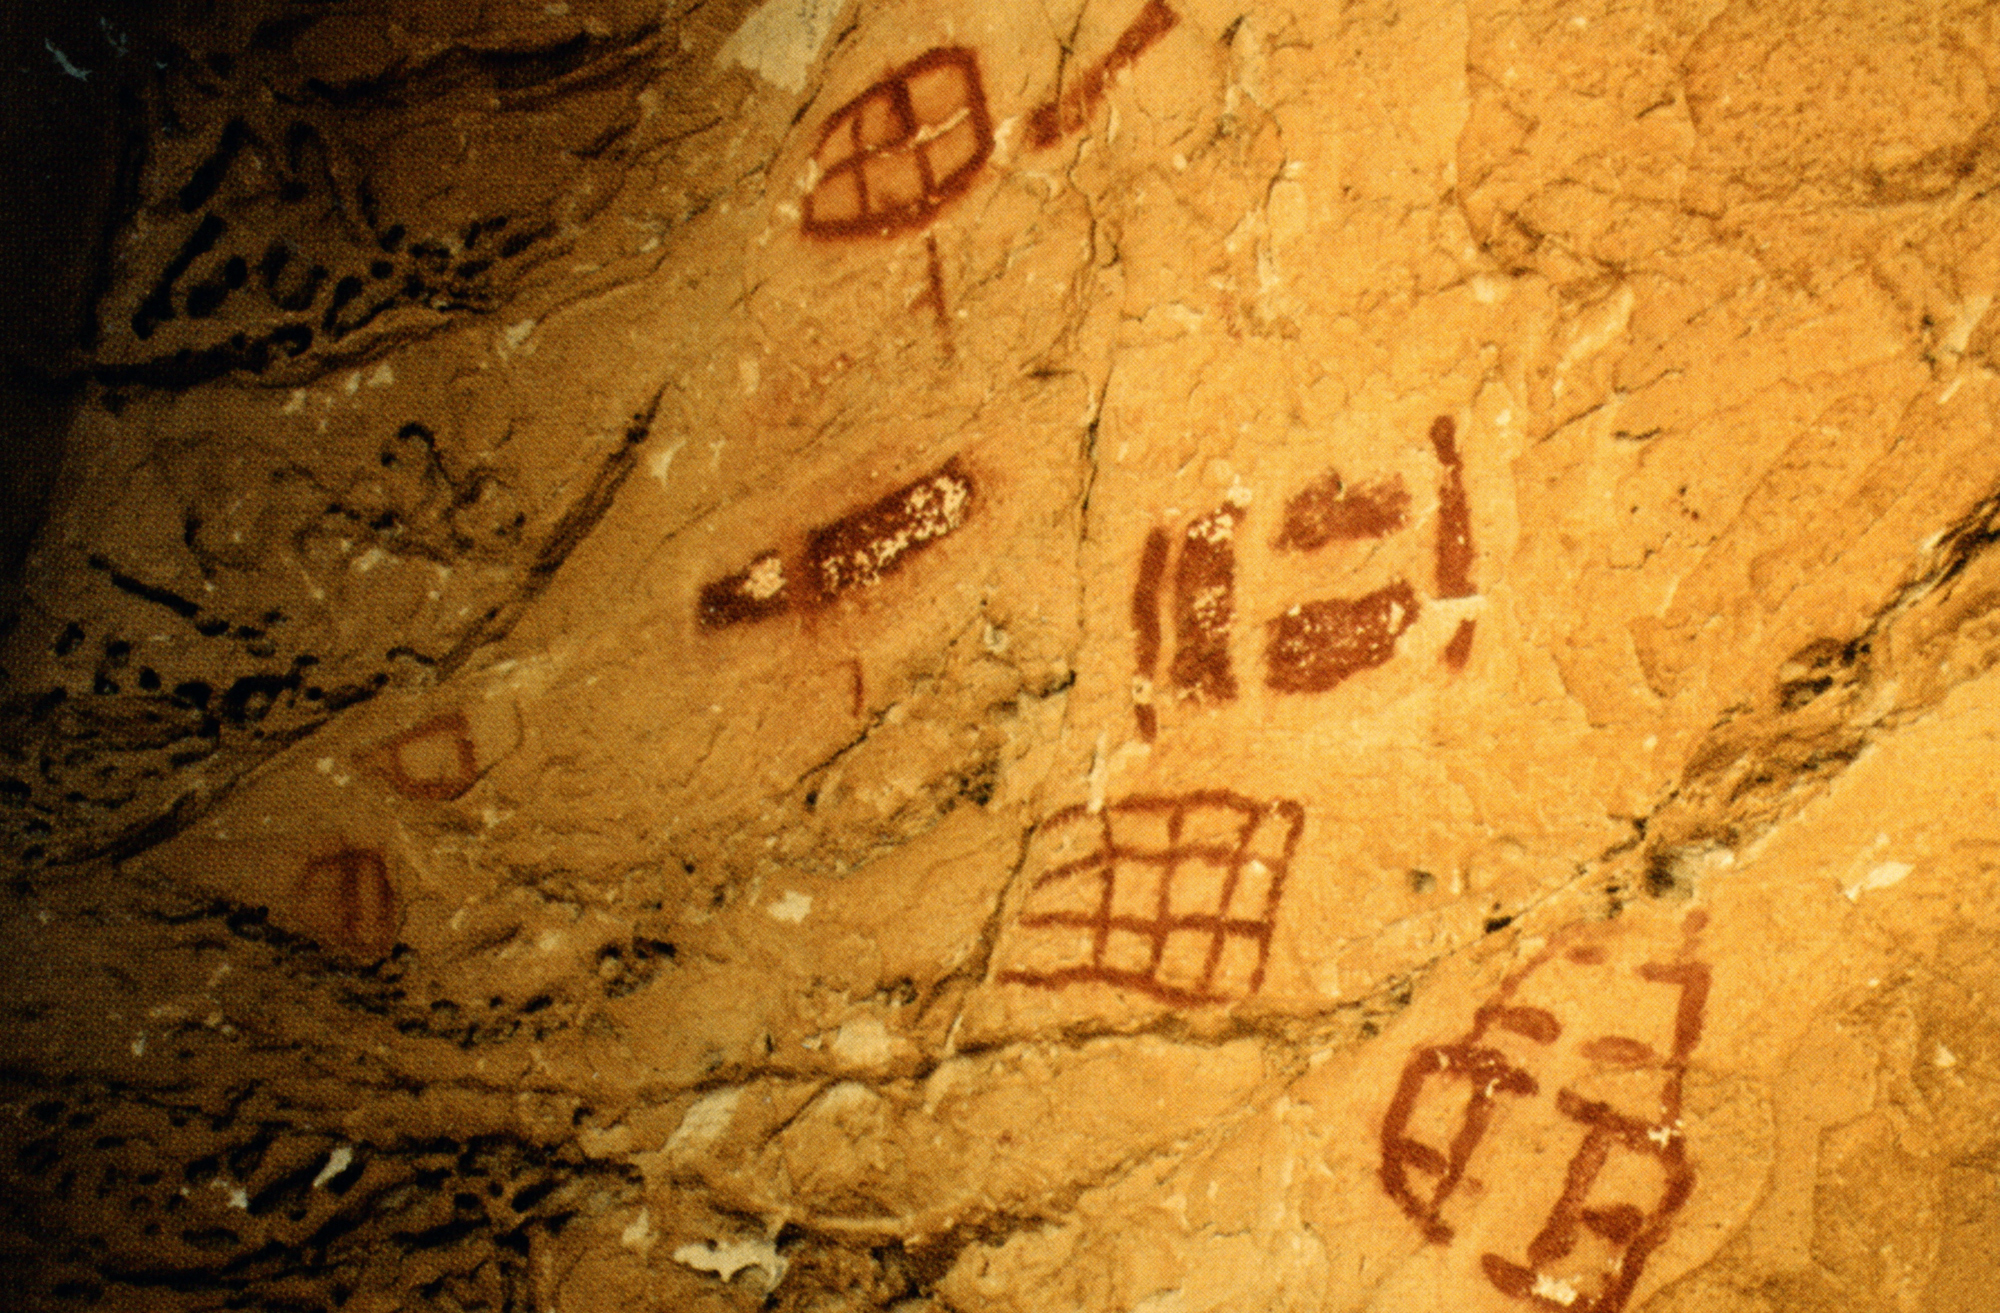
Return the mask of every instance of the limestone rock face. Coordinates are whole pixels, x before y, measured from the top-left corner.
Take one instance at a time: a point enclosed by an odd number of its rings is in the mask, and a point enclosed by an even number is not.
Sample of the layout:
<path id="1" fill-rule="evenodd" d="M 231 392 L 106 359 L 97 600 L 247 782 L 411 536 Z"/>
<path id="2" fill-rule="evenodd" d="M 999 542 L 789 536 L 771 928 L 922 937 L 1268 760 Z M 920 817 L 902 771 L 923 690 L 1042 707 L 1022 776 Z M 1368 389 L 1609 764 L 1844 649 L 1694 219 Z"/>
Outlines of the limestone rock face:
<path id="1" fill-rule="evenodd" d="M 2000 802 L 1990 765 L 2000 713 L 2000 16 L 1981 3 L 1221 4 L 1190 0 L 425 4 L 237 0 L 104 32 L 33 74 L 116 84 L 125 143 L 79 339 L 47 373 L 76 407 L 0 651 L 0 846 L 7 854 L 0 1233 L 26 1307 L 1036 1312 L 1977 1310 L 2000 1288 Z"/>

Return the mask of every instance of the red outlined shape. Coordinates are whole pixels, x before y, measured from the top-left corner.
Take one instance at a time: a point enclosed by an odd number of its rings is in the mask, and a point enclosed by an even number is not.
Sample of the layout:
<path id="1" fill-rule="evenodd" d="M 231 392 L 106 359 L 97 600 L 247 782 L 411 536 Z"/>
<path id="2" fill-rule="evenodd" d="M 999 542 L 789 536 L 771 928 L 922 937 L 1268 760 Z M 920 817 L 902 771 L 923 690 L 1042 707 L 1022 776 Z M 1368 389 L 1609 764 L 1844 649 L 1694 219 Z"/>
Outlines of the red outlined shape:
<path id="1" fill-rule="evenodd" d="M 1692 1195 L 1697 1178 L 1680 1127 L 1686 1070 L 1702 1034 L 1711 967 L 1691 957 L 1707 914 L 1697 911 L 1687 917 L 1683 944 L 1676 961 L 1642 963 L 1633 972 L 1641 981 L 1678 990 L 1670 1053 L 1659 1054 L 1643 1041 L 1620 1035 L 1593 1036 L 1577 1052 L 1600 1067 L 1661 1073 L 1656 1113 L 1640 1117 L 1566 1087 L 1554 1092 L 1556 1111 L 1587 1129 L 1565 1168 L 1560 1191 L 1526 1250 L 1525 1263 L 1491 1252 L 1481 1254 L 1480 1269 L 1500 1292 L 1555 1313 L 1616 1313 L 1628 1302 L 1650 1256 L 1670 1235 L 1674 1218 Z M 1384 1189 L 1432 1244 L 1450 1244 L 1456 1234 L 1441 1213 L 1464 1180 L 1471 1158 L 1493 1126 L 1501 1097 L 1530 1100 L 1541 1092 L 1534 1074 L 1494 1043 L 1495 1031 L 1508 1031 L 1546 1048 L 1563 1034 L 1559 1021 L 1547 1011 L 1512 1002 L 1521 985 L 1562 951 L 1553 943 L 1504 980 L 1499 990 L 1476 1011 L 1471 1030 L 1454 1042 L 1420 1047 L 1411 1053 L 1382 1122 L 1380 1179 Z M 1443 1148 L 1416 1139 L 1409 1130 L 1428 1083 L 1464 1080 L 1467 1100 L 1456 1129 Z M 1656 1197 L 1644 1208 L 1626 1199 L 1592 1203 L 1591 1192 L 1615 1154 L 1634 1155 L 1650 1164 L 1660 1180 Z M 1602 949 L 1586 945 L 1563 954 L 1578 965 L 1602 965 Z M 1591 1237 L 1609 1256 L 1578 1269 L 1580 1244 Z M 1571 1271 L 1553 1271 L 1568 1259 Z"/>
<path id="2" fill-rule="evenodd" d="M 371 962 L 385 956 L 394 946 L 400 923 L 399 901 L 380 850 L 348 847 L 307 860 L 292 889 L 296 918 L 308 934 L 324 946 Z"/>
<path id="3" fill-rule="evenodd" d="M 835 111 L 824 123 L 813 157 L 818 176 L 803 202 L 800 231 L 815 238 L 880 236 L 922 227 L 946 204 L 968 189 L 994 145 L 990 115 L 975 54 L 965 47 L 939 47 L 899 67 Z"/>
<path id="4" fill-rule="evenodd" d="M 476 783 L 479 773 L 469 722 L 461 710 L 438 714 L 378 745 L 363 757 L 363 766 L 381 777 L 398 793 L 407 798 L 426 801 L 452 801 L 461 796 Z"/>
<path id="5" fill-rule="evenodd" d="M 1082 129 L 1105 94 L 1112 77 L 1132 65 L 1154 44 L 1178 23 L 1178 15 L 1161 0 L 1150 0 L 1123 32 L 1108 53 L 1065 91 L 1032 110 L 1026 121 L 1027 136 L 1030 148 L 1041 149 L 1054 145 L 1064 134 Z"/>
<path id="6" fill-rule="evenodd" d="M 1081 805 L 1056 813 L 1038 826 L 1038 839 L 1057 848 L 1078 837 L 1092 843 L 1086 855 L 1053 865 L 1035 878 L 1015 924 L 1021 935 L 1008 956 L 1033 960 L 998 971 L 998 981 L 1055 989 L 1092 982 L 1144 994 L 1175 1007 L 1221 1003 L 1256 993 L 1262 984 L 1284 881 L 1304 828 L 1305 810 L 1293 800 L 1261 803 L 1226 790 L 1171 796 L 1139 796 L 1093 811 Z"/>

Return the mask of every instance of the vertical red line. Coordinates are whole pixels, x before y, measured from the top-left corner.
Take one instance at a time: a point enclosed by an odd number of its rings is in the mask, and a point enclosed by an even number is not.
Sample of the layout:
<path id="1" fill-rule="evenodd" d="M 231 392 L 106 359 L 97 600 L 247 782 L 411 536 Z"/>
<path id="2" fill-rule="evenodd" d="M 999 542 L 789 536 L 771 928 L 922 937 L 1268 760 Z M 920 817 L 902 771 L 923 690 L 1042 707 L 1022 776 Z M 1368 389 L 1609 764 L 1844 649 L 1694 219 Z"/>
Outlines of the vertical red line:
<path id="1" fill-rule="evenodd" d="M 1235 532 L 1243 514 L 1240 508 L 1230 503 L 1193 521 L 1184 534 L 1174 575 L 1175 649 L 1170 671 L 1176 686 L 1225 702 L 1237 696 L 1229 643 L 1234 622 Z"/>
<path id="2" fill-rule="evenodd" d="M 1100 971 L 1104 970 L 1104 956 L 1108 942 L 1117 875 L 1117 861 L 1119 854 L 1114 843 L 1111 825 L 1111 809 L 1100 811 L 1101 839 L 1099 851 L 1102 857 L 1100 902 L 1093 932 L 1092 967 Z"/>
<path id="3" fill-rule="evenodd" d="M 1157 983 L 1161 983 L 1158 978 L 1168 934 L 1172 886 L 1177 873 L 1181 854 L 1180 837 L 1188 804 L 1184 800 L 1169 813 L 1167 842 L 1155 906 L 1152 934 L 1153 941 L 1148 976 Z"/>
<path id="4" fill-rule="evenodd" d="M 1216 922 L 1200 979 L 1200 992 L 1209 993 L 1227 938 L 1226 921 L 1250 843 L 1261 818 L 1261 810 L 1252 808 L 1245 816 L 1218 896 Z"/>
<path id="5" fill-rule="evenodd" d="M 1463 482 L 1462 460 L 1455 446 L 1455 424 L 1450 416 L 1439 416 L 1431 426 L 1430 436 L 1437 457 L 1444 470 L 1439 496 L 1439 527 L 1436 554 L 1437 589 L 1439 598 L 1456 598 L 1472 596 L 1475 590 L 1471 581 L 1472 548 L 1469 505 Z"/>
<path id="6" fill-rule="evenodd" d="M 1162 640 L 1159 595 L 1170 548 L 1170 539 L 1164 530 L 1156 527 L 1149 532 L 1143 551 L 1132 601 L 1132 622 L 1135 633 L 1135 658 L 1138 674 L 1150 684 L 1155 679 Z M 1147 742 L 1153 741 L 1157 733 L 1157 713 L 1151 705 L 1141 704 L 1135 708 L 1140 736 Z"/>
<path id="7" fill-rule="evenodd" d="M 1460 621 L 1453 636 L 1442 651 L 1442 663 L 1453 672 L 1461 671 L 1469 660 L 1475 629 L 1475 621 L 1469 617 Z"/>

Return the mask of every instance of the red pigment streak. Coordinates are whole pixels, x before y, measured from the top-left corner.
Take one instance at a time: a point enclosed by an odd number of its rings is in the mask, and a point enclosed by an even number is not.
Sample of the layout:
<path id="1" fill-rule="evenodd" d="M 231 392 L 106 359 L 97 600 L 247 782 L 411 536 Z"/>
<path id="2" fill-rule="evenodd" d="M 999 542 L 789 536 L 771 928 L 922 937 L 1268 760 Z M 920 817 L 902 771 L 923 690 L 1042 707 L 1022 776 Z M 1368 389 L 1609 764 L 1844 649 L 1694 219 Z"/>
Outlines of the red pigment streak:
<path id="1" fill-rule="evenodd" d="M 468 721 L 461 711 L 437 715 L 385 741 L 364 759 L 400 794 L 413 800 L 448 801 L 462 796 L 479 777 Z"/>
<path id="2" fill-rule="evenodd" d="M 1287 501 L 1282 530 L 1274 545 L 1278 550 L 1314 551 L 1330 542 L 1382 537 L 1404 526 L 1410 499 L 1399 479 L 1360 488 L 1346 488 L 1337 472 L 1329 471 L 1325 476 Z"/>
<path id="3" fill-rule="evenodd" d="M 1469 618 L 1460 621 L 1452 637 L 1443 649 L 1441 658 L 1445 667 L 1454 672 L 1462 671 L 1469 659 L 1473 642 L 1476 622 Z"/>
<path id="4" fill-rule="evenodd" d="M 1036 879 L 1017 923 L 1022 930 L 1083 929 L 1090 932 L 1087 960 L 1050 968 L 1001 970 L 997 980 L 1051 989 L 1092 982 L 1138 992 L 1174 1006 L 1210 1004 L 1257 992 L 1264 976 L 1271 937 L 1289 865 L 1302 834 L 1305 812 L 1297 802 L 1259 803 L 1230 791 L 1210 790 L 1183 795 L 1134 797 L 1092 813 L 1084 805 L 1066 809 L 1043 821 L 1042 832 L 1072 827 L 1096 834 L 1096 847 L 1086 856 L 1054 866 Z M 1158 878 L 1157 894 L 1145 914 L 1114 912 L 1120 880 Z M 1178 892 L 1193 872 L 1222 875 L 1212 904 L 1176 911 Z M 1140 818 L 1163 820 L 1164 844 L 1120 843 L 1113 828 Z M 1255 961 L 1247 973 L 1220 980 L 1225 950 L 1232 941 L 1252 945 Z M 1097 893 L 1091 910 L 1036 910 L 1037 901 L 1072 902 L 1062 896 L 1078 884 Z M 1116 934 L 1144 948 L 1143 960 L 1124 967 L 1107 961 Z M 1253 873 L 1267 882 L 1249 906 L 1236 906 L 1246 873 Z"/>
<path id="5" fill-rule="evenodd" d="M 1330 690 L 1351 675 L 1386 663 L 1394 655 L 1396 639 L 1415 622 L 1421 606 L 1410 584 L 1399 581 L 1385 588 L 1355 599 L 1325 599 L 1299 604 L 1269 623 L 1270 636 L 1266 651 L 1268 685 L 1281 692 L 1317 692 Z"/>
<path id="6" fill-rule="evenodd" d="M 1195 520 L 1186 531 L 1174 574 L 1175 651 L 1169 672 L 1176 686 L 1205 697 L 1228 701 L 1238 695 L 1229 652 L 1229 634 L 1234 619 L 1235 531 L 1243 512 L 1231 503 Z"/>
<path id="7" fill-rule="evenodd" d="M 308 860 L 295 882 L 293 892 L 300 919 L 314 937 L 329 946 L 371 961 L 380 958 L 394 946 L 398 920 L 395 894 L 382 853 L 372 849 L 348 848 Z"/>
<path id="8" fill-rule="evenodd" d="M 948 361 L 955 353 L 940 257 L 934 234 L 926 234 L 925 241 L 927 256 L 927 291 L 919 303 L 928 302 L 933 308 L 942 351 Z"/>
<path id="9" fill-rule="evenodd" d="M 1137 61 L 1144 52 L 1177 24 L 1178 16 L 1161 0 L 1151 0 L 1120 36 L 1111 51 L 1066 91 L 1033 110 L 1026 121 L 1029 144 L 1038 150 L 1052 145 L 1065 133 L 1082 128 L 1105 93 L 1111 78 Z"/>
<path id="10" fill-rule="evenodd" d="M 811 532 L 795 571 L 806 578 L 798 605 L 808 610 L 823 606 L 852 589 L 873 587 L 906 564 L 909 558 L 957 530 L 970 512 L 976 495 L 972 481 L 954 457 L 930 474 Z M 792 608 L 791 574 L 777 552 L 765 552 L 743 570 L 701 587 L 696 614 L 702 627 L 712 629 L 772 618 Z"/>
<path id="11" fill-rule="evenodd" d="M 1561 1026 L 1553 1014 L 1542 1008 L 1519 1006 L 1507 1006 L 1496 1009 L 1492 1015 L 1492 1023 L 1510 1032 L 1521 1035 L 1543 1045 L 1553 1043 L 1561 1034 Z"/>
<path id="12" fill-rule="evenodd" d="M 1654 1065 L 1660 1061 L 1650 1046 L 1638 1040 L 1620 1036 L 1605 1036 L 1590 1040 L 1581 1046 L 1580 1053 L 1589 1060 L 1610 1065 L 1629 1067 L 1641 1067 Z"/>
<path id="13" fill-rule="evenodd" d="M 1637 1040 L 1610 1035 L 1589 1040 L 1579 1050 L 1588 1058 L 1630 1066 L 1657 1066 L 1665 1072 L 1657 1118 L 1636 1118 L 1566 1088 L 1555 1092 L 1557 1112 L 1587 1129 L 1565 1170 L 1562 1188 L 1537 1235 L 1528 1243 L 1525 1265 L 1489 1252 L 1479 1259 L 1484 1274 L 1500 1292 L 1543 1308 L 1571 1313 L 1617 1313 L 1629 1300 L 1650 1255 L 1668 1237 L 1674 1217 L 1692 1195 L 1696 1177 L 1678 1130 L 1687 1061 L 1700 1038 L 1711 973 L 1708 965 L 1684 957 L 1676 962 L 1643 964 L 1636 972 L 1642 979 L 1678 988 L 1673 1055 L 1663 1060 Z M 1556 954 L 1552 945 L 1510 976 L 1476 1014 L 1468 1034 L 1453 1043 L 1414 1049 L 1382 1123 L 1380 1179 L 1385 1190 L 1433 1243 L 1450 1243 L 1455 1232 L 1441 1217 L 1442 1208 L 1461 1182 L 1472 1154 L 1494 1123 L 1496 1096 L 1533 1097 L 1539 1090 L 1533 1076 L 1481 1041 L 1495 1025 L 1547 1044 L 1561 1034 L 1554 1018 L 1540 1009 L 1523 1009 L 1510 1002 L 1522 982 Z M 1458 1129 L 1444 1151 L 1413 1139 L 1407 1134 L 1420 1095 L 1432 1079 L 1465 1079 L 1470 1092 Z M 1587 1205 L 1588 1196 L 1615 1152 L 1637 1155 L 1654 1163 L 1661 1183 L 1650 1210 L 1628 1202 Z M 1577 1290 L 1572 1276 L 1568 1304 L 1537 1291 L 1546 1268 L 1571 1256 L 1586 1233 L 1608 1243 L 1616 1252 L 1593 1267 L 1604 1276 L 1596 1291 Z M 1601 964 L 1602 948 L 1584 944 L 1564 954 L 1579 964 Z M 1706 917 L 1689 916 L 1683 953 L 1690 952 Z M 1435 1179 L 1426 1195 L 1410 1180 L 1413 1171 Z M 1523 1012 L 1548 1018 L 1522 1026 Z"/>
<path id="14" fill-rule="evenodd" d="M 759 557 L 746 569 L 703 586 L 700 592 L 697 611 L 701 624 L 709 629 L 741 623 L 759 621 L 784 613 L 790 606 L 789 591 L 781 561 L 776 553 L 767 552 Z"/>
<path id="15" fill-rule="evenodd" d="M 1136 667 L 1140 677 L 1150 684 L 1156 674 L 1162 638 L 1159 608 L 1159 592 L 1170 548 L 1170 539 L 1165 531 L 1156 527 L 1149 531 L 1142 554 L 1132 602 Z M 1156 738 L 1158 725 L 1156 710 L 1148 703 L 1138 703 L 1135 712 L 1141 737 L 1149 743 Z"/>
<path id="16" fill-rule="evenodd" d="M 973 505 L 974 486 L 954 457 L 936 471 L 810 534 L 805 551 L 805 573 L 822 605 L 853 588 L 872 587 L 906 563 L 910 556 L 956 531 Z"/>
<path id="17" fill-rule="evenodd" d="M 975 55 L 963 47 L 940 47 L 896 69 L 837 110 L 826 120 L 814 157 L 821 176 L 804 200 L 800 228 L 808 236 L 826 238 L 879 236 L 920 227 L 968 187 L 991 153 L 994 137 Z"/>
<path id="18" fill-rule="evenodd" d="M 1439 598 L 1457 598 L 1475 595 L 1471 580 L 1472 548 L 1469 504 L 1464 486 L 1462 462 L 1455 445 L 1455 425 L 1450 416 L 1440 416 L 1433 423 L 1430 434 L 1435 453 L 1444 470 L 1439 496 L 1439 530 L 1436 552 L 1437 589 Z"/>

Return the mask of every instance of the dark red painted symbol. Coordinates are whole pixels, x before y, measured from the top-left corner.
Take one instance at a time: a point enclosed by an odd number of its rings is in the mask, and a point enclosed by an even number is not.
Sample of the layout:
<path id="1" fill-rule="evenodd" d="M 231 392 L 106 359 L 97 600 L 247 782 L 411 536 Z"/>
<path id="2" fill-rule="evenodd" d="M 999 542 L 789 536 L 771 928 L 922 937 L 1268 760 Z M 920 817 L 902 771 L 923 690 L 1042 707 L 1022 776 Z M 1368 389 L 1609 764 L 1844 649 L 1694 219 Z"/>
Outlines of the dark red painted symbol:
<path id="1" fill-rule="evenodd" d="M 882 236 L 921 227 L 968 187 L 991 153 L 994 135 L 975 53 L 963 47 L 940 47 L 896 69 L 833 113 L 826 121 L 813 158 L 819 177 L 804 200 L 800 229 L 807 235 L 824 238 Z"/>
<path id="2" fill-rule="evenodd" d="M 1245 505 L 1233 500 L 1191 521 L 1179 535 L 1157 527 L 1148 532 L 1131 601 L 1136 668 L 1135 711 L 1140 736 L 1150 742 L 1157 736 L 1162 695 L 1211 701 L 1231 701 L 1239 692 L 1231 652 L 1236 622 L 1235 582 L 1238 545 L 1249 514 Z M 1322 693 L 1393 658 L 1397 641 L 1418 619 L 1423 603 L 1412 584 L 1399 580 L 1363 596 L 1303 601 L 1265 623 L 1265 683 L 1281 693 Z M 1331 470 L 1288 500 L 1273 551 L 1311 553 L 1336 543 L 1384 538 L 1402 530 L 1409 520 L 1410 497 L 1399 478 L 1352 486 Z M 1451 599 L 1474 595 L 1469 509 L 1452 418 L 1443 415 L 1433 423 L 1429 436 L 1441 468 L 1436 556 L 1437 597 Z M 1463 619 L 1440 655 L 1449 670 L 1461 670 L 1471 655 L 1473 620 Z M 1160 619 L 1163 607 L 1171 610 L 1173 647 L 1164 672 L 1169 689 L 1156 688 L 1166 636 Z"/>
<path id="3" fill-rule="evenodd" d="M 451 801 L 463 795 L 479 778 L 469 723 L 461 711 L 439 714 L 385 741 L 362 758 L 362 765 L 384 778 L 397 792 L 408 798 L 432 801 Z"/>
<path id="4" fill-rule="evenodd" d="M 1228 791 L 1205 791 L 1185 795 L 1136 797 L 1092 811 L 1082 805 L 1057 813 L 1038 826 L 1036 849 L 1057 854 L 1079 841 L 1090 846 L 1082 856 L 1054 862 L 1035 879 L 1016 923 L 1019 935 L 997 980 L 1050 988 L 1093 982 L 1139 992 L 1173 1005 L 1211 1004 L 1256 993 L 1263 981 L 1271 936 L 1288 869 L 1303 830 L 1304 811 L 1297 802 L 1260 803 Z"/>
<path id="5" fill-rule="evenodd" d="M 1524 1263 L 1489 1251 L 1481 1256 L 1481 1269 L 1498 1290 L 1539 1307 L 1571 1313 L 1615 1313 L 1627 1303 L 1650 1255 L 1663 1243 L 1697 1182 L 1680 1127 L 1686 1070 L 1702 1031 L 1711 968 L 1690 956 L 1707 917 L 1697 911 L 1686 921 L 1686 940 L 1677 961 L 1641 964 L 1634 973 L 1643 983 L 1676 989 L 1671 1049 L 1663 1055 L 1641 1040 L 1619 1035 L 1596 1036 L 1577 1047 L 1580 1054 L 1602 1068 L 1659 1072 L 1656 1108 L 1643 1117 L 1564 1087 L 1553 1095 L 1558 1114 L 1585 1129 L 1542 1227 L 1527 1244 Z M 1544 1048 L 1560 1040 L 1563 1028 L 1552 1013 L 1512 1002 L 1523 982 L 1557 956 L 1552 945 L 1520 969 L 1476 1012 L 1471 1030 L 1453 1042 L 1413 1050 L 1382 1122 L 1380 1179 L 1386 1192 L 1434 1244 L 1451 1244 L 1456 1232 L 1442 1215 L 1495 1121 L 1501 1098 L 1527 1100 L 1541 1094 L 1528 1058 L 1512 1058 L 1494 1042 L 1497 1032 L 1509 1032 Z M 1659 1182 L 1650 1201 L 1593 1201 L 1592 1193 L 1616 1155 L 1636 1156 Z M 1427 1143 L 1410 1133 L 1418 1110 L 1432 1090 L 1453 1088 L 1465 1102 L 1454 1132 L 1441 1144 Z M 1602 951 L 1587 945 L 1566 955 L 1573 964 L 1602 965 Z M 1634 1175 L 1628 1169 L 1612 1175 L 1628 1184 Z"/>
<path id="6" fill-rule="evenodd" d="M 807 610 L 820 609 L 851 590 L 871 588 L 906 565 L 910 558 L 957 530 L 973 508 L 974 484 L 955 457 L 928 475 L 811 532 L 788 570 L 783 556 L 774 550 L 760 554 L 744 569 L 706 584 L 701 590 L 696 610 L 703 626 L 711 629 L 772 618 L 796 607 Z"/>
<path id="7" fill-rule="evenodd" d="M 293 886 L 294 912 L 307 933 L 327 947 L 369 961 L 385 956 L 394 945 L 400 921 L 398 901 L 382 852 L 373 849 L 345 848 L 308 860 Z"/>

